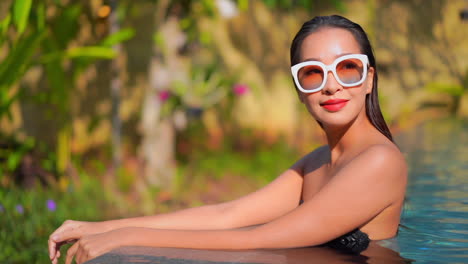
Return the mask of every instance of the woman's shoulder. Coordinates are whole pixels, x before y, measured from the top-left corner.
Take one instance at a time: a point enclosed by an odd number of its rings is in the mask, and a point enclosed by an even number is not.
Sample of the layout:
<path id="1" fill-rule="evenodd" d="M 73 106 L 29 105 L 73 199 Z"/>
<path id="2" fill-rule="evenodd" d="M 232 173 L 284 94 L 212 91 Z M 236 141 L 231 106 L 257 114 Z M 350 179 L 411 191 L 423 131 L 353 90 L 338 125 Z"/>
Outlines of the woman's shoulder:
<path id="1" fill-rule="evenodd" d="M 366 158 L 370 158 L 373 160 L 379 161 L 387 163 L 389 162 L 397 164 L 405 165 L 406 164 L 404 156 L 397 146 L 392 143 L 379 143 L 375 144 L 372 144 L 363 149 L 355 158 L 359 158 L 364 155 Z"/>
<path id="2" fill-rule="evenodd" d="M 367 170 L 372 175 L 371 178 L 378 178 L 383 181 L 383 180 L 391 182 L 406 182 L 407 174 L 407 164 L 404 156 L 396 145 L 392 143 L 391 144 L 386 143 L 382 144 L 371 144 L 364 149 L 349 162 L 349 168 L 358 169 L 359 173 L 365 175 Z"/>

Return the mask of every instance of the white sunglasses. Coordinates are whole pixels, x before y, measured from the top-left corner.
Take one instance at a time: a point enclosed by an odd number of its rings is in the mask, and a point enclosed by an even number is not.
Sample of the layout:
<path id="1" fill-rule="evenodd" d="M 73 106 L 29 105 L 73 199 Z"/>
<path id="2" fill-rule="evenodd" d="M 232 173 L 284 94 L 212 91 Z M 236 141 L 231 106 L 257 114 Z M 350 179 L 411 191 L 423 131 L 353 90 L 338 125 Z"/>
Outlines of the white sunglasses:
<path id="1" fill-rule="evenodd" d="M 353 87 L 362 84 L 366 78 L 368 66 L 368 59 L 367 55 L 361 54 L 351 54 L 349 55 L 345 55 L 338 58 L 330 65 L 326 65 L 319 61 L 307 61 L 296 64 L 291 67 L 291 71 L 296 85 L 299 90 L 305 93 L 312 93 L 323 89 L 327 81 L 328 72 L 331 71 L 338 83 L 344 87 Z"/>

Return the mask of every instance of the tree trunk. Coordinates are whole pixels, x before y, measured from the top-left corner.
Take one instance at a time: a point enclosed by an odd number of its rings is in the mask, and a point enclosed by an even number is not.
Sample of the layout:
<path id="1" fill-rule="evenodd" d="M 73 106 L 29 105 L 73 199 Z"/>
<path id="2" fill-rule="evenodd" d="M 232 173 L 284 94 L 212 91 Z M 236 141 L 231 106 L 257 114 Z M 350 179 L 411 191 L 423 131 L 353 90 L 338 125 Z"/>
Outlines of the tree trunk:
<path id="1" fill-rule="evenodd" d="M 120 107 L 120 102 L 121 86 L 122 84 L 120 76 L 121 68 L 120 58 L 121 46 L 120 44 L 114 44 L 113 49 L 117 55 L 113 60 L 111 66 L 112 75 L 111 76 L 111 92 L 112 108 L 111 112 L 112 118 L 112 149 L 113 167 L 117 169 L 120 165 L 122 156 L 121 151 L 121 130 Z M 117 0 L 113 0 L 110 2 L 112 11 L 109 18 L 110 20 L 110 35 L 119 31 L 120 27 L 117 15 Z"/>
<path id="2" fill-rule="evenodd" d="M 181 32 L 177 18 L 170 17 L 162 23 L 158 31 L 160 38 L 164 43 L 156 43 L 153 54 L 149 71 L 149 85 L 145 95 L 142 112 L 142 140 L 140 150 L 140 154 L 145 163 L 144 174 L 146 182 L 151 185 L 167 189 L 172 186 L 175 169 L 175 129 L 172 120 L 172 113 L 161 113 L 161 109 L 166 100 L 157 95 L 162 91 L 170 91 L 173 80 L 186 81 L 188 74 L 182 58 L 178 54 L 178 50 L 185 42 L 185 35 Z"/>

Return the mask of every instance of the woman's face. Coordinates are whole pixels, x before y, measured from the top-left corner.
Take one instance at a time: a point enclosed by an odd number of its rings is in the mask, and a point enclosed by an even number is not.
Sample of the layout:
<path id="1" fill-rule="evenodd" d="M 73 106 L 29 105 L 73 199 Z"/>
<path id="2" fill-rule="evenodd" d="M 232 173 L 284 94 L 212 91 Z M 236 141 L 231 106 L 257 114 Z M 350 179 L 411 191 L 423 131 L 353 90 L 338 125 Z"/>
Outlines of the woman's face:
<path id="1" fill-rule="evenodd" d="M 325 128 L 329 126 L 341 126 L 349 124 L 358 117 L 365 117 L 365 96 L 371 92 L 374 72 L 373 68 L 369 68 L 366 79 L 361 85 L 352 87 L 344 87 L 339 84 L 332 72 L 328 72 L 327 82 L 322 90 L 312 93 L 307 93 L 299 92 L 301 102 L 305 104 L 308 110 L 315 119 L 322 123 Z M 301 61 L 313 60 L 322 62 L 327 65 L 331 64 L 339 57 L 349 54 L 362 54 L 358 43 L 350 32 L 346 30 L 338 28 L 322 28 L 306 37 L 303 42 L 301 48 Z"/>

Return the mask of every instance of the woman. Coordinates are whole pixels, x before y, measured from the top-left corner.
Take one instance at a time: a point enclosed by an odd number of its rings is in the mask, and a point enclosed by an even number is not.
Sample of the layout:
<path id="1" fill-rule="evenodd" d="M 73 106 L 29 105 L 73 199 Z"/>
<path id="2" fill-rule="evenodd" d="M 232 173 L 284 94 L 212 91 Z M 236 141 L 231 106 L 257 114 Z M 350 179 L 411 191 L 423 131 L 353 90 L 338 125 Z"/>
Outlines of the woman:
<path id="1" fill-rule="evenodd" d="M 69 241 L 78 241 L 67 251 L 67 264 L 74 258 L 81 263 L 118 247 L 127 245 L 205 249 L 289 248 L 321 245 L 347 234 L 357 238 L 368 235 L 371 240 L 387 239 L 396 235 L 406 187 L 407 171 L 403 156 L 393 142 L 392 137 L 382 116 L 377 99 L 377 75 L 376 64 L 369 40 L 360 26 L 340 16 L 315 17 L 303 25 L 293 41 L 291 48 L 291 70 L 300 100 L 326 133 L 328 144 L 306 155 L 267 186 L 253 193 L 230 202 L 188 209 L 166 214 L 93 223 L 87 222 L 67 221 L 49 237 L 49 251 L 52 262 L 57 263 L 60 245 Z"/>

